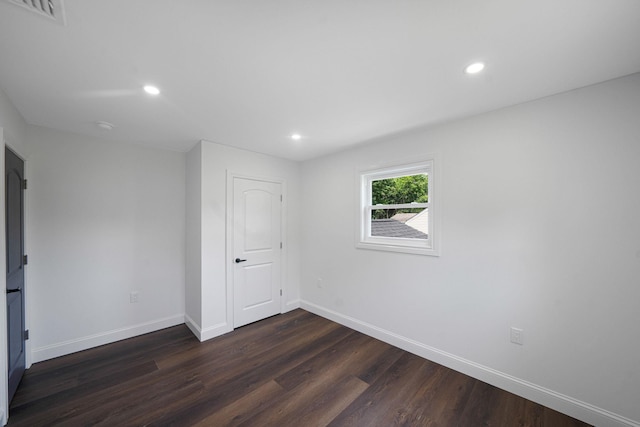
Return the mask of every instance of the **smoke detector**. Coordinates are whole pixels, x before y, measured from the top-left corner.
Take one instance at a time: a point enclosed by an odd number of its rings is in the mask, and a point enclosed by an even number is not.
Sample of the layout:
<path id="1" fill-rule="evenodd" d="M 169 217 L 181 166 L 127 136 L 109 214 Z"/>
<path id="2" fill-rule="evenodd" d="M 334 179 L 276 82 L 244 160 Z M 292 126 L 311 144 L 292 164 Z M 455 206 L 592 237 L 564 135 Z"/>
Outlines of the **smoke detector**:
<path id="1" fill-rule="evenodd" d="M 32 12 L 42 17 L 46 18 L 59 24 L 65 26 L 66 22 L 64 10 L 63 0 L 4 0 L 7 2 L 15 5 Z"/>

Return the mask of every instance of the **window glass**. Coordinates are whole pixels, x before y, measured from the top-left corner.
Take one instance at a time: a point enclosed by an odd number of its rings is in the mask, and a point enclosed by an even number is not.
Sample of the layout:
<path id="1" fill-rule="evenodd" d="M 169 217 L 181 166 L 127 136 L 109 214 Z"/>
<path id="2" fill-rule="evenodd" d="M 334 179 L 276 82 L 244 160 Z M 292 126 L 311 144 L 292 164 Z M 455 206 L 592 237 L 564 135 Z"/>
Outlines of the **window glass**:
<path id="1" fill-rule="evenodd" d="M 398 212 L 394 209 L 380 210 L 372 211 L 371 226 L 371 236 L 396 237 L 427 240 L 428 236 L 428 209 L 422 209 L 402 210 Z M 380 212 L 385 212 L 385 216 L 380 216 Z"/>
<path id="2" fill-rule="evenodd" d="M 370 189 L 372 202 L 371 219 L 371 236 L 408 238 L 426 240 L 428 236 L 428 209 L 423 207 L 387 207 L 391 205 L 399 205 L 428 203 L 428 173 L 412 175 L 372 180 Z"/>

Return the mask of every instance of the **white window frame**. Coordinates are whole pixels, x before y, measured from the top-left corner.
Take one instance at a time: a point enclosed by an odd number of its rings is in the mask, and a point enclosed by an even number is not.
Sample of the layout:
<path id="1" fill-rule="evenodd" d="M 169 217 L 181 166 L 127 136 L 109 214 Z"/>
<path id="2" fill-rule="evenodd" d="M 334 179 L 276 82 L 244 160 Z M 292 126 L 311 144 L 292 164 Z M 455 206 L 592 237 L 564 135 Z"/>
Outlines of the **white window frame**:
<path id="1" fill-rule="evenodd" d="M 436 174 L 436 155 L 430 155 L 417 162 L 405 163 L 398 163 L 360 172 L 358 183 L 359 198 L 358 221 L 356 244 L 357 248 L 436 256 L 440 256 L 439 245 L 439 216 L 437 187 L 439 179 Z M 428 239 L 423 239 L 375 236 L 371 236 L 371 211 L 377 209 L 400 209 L 403 208 L 428 208 Z M 428 174 L 428 193 L 429 197 L 427 203 L 418 203 L 391 205 L 371 205 L 372 197 L 371 191 L 372 182 L 378 180 L 420 174 Z"/>

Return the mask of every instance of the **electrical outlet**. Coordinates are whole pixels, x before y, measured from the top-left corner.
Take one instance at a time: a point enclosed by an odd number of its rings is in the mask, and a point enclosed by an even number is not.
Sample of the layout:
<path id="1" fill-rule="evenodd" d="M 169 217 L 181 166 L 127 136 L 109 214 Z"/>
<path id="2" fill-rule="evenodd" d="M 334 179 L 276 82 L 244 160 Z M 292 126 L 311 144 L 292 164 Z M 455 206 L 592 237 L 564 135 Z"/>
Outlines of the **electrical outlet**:
<path id="1" fill-rule="evenodd" d="M 317 278 L 316 284 L 317 288 L 323 288 L 323 279 L 321 278 Z"/>
<path id="2" fill-rule="evenodd" d="M 523 330 L 518 328 L 512 327 L 511 326 L 510 333 L 510 341 L 515 344 L 522 345 L 523 345 Z"/>
<path id="3" fill-rule="evenodd" d="M 139 292 L 135 291 L 132 291 L 130 294 L 130 303 L 138 303 L 139 301 Z"/>

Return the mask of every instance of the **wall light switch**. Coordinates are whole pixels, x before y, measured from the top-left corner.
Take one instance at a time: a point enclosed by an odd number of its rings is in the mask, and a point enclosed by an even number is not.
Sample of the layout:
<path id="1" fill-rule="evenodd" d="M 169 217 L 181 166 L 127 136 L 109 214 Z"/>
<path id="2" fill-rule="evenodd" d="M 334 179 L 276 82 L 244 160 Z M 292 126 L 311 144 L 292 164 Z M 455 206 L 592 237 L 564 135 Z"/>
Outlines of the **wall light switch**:
<path id="1" fill-rule="evenodd" d="M 515 344 L 522 345 L 523 345 L 523 330 L 518 328 L 512 327 L 511 326 L 510 333 L 510 341 Z"/>
<path id="2" fill-rule="evenodd" d="M 138 303 L 139 301 L 139 293 L 136 291 L 132 291 L 130 294 L 130 303 Z"/>

